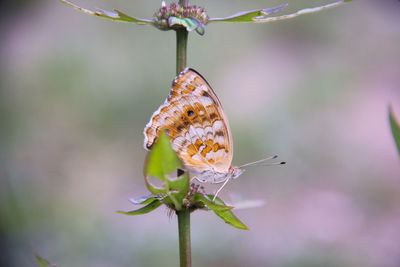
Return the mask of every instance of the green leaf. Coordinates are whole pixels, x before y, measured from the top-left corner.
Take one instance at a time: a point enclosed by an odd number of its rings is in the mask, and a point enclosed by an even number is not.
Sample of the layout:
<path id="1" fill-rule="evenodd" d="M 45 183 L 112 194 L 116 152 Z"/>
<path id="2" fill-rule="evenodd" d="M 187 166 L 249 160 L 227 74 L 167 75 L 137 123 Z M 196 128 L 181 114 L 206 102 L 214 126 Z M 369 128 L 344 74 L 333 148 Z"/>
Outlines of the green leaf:
<path id="1" fill-rule="evenodd" d="M 224 211 L 233 209 L 234 208 L 230 206 L 226 206 L 224 203 L 223 205 L 217 204 L 206 197 L 202 194 L 198 193 L 195 193 L 193 196 L 193 200 L 196 201 L 200 202 L 205 205 L 209 208 L 214 211 Z"/>
<path id="2" fill-rule="evenodd" d="M 195 30 L 201 35 L 205 34 L 204 33 L 204 24 L 200 22 L 197 18 L 193 17 L 184 18 L 180 18 L 172 16 L 168 18 L 168 25 L 171 27 L 178 25 L 185 27 L 188 32 Z"/>
<path id="3" fill-rule="evenodd" d="M 400 155 L 400 127 L 398 122 L 396 119 L 395 115 L 394 115 L 392 107 L 390 105 L 389 110 L 389 119 L 391 127 L 392 134 L 395 142 L 396 143 L 399 155 Z"/>
<path id="4" fill-rule="evenodd" d="M 196 32 L 200 35 L 204 35 L 205 31 L 205 26 L 202 22 L 199 26 L 199 27 L 196 28 Z"/>
<path id="5" fill-rule="evenodd" d="M 296 17 L 300 15 L 313 13 L 318 12 L 325 9 L 338 6 L 353 0 L 342 0 L 321 6 L 310 8 L 303 9 L 293 13 L 285 15 L 272 17 L 267 17 L 271 14 L 280 11 L 285 8 L 287 4 L 268 9 L 263 9 L 248 11 L 240 12 L 231 16 L 223 18 L 210 18 L 208 22 L 245 22 L 262 23 L 281 20 L 290 19 Z"/>
<path id="6" fill-rule="evenodd" d="M 195 30 L 199 25 L 201 23 L 196 19 L 190 17 L 188 18 L 180 18 L 171 16 L 168 20 L 168 23 L 170 27 L 178 25 L 185 27 L 188 32 Z"/>
<path id="7" fill-rule="evenodd" d="M 131 198 L 128 200 L 132 203 L 136 205 L 139 204 L 140 204 L 144 205 L 149 203 L 159 198 L 160 196 L 152 194 L 149 195 L 140 197 L 135 199 Z"/>
<path id="8" fill-rule="evenodd" d="M 252 20 L 257 23 L 262 23 L 274 21 L 290 19 L 296 17 L 300 15 L 308 14 L 318 12 L 329 8 L 336 7 L 343 4 L 352 1 L 350 0 L 342 0 L 336 2 L 316 7 L 302 9 L 294 13 L 280 16 L 272 17 L 268 17 L 264 16 L 256 17 Z"/>
<path id="9" fill-rule="evenodd" d="M 213 210 L 216 215 L 218 216 L 228 224 L 236 228 L 244 230 L 248 230 L 248 227 L 241 222 L 230 210 L 224 211 Z M 225 204 L 221 199 L 217 197 L 215 200 L 216 204 L 225 206 Z M 211 195 L 207 195 L 212 198 L 213 196 Z"/>
<path id="10" fill-rule="evenodd" d="M 117 211 L 118 213 L 128 215 L 139 215 L 148 213 L 154 210 L 159 207 L 162 203 L 160 200 L 156 199 L 147 205 L 139 209 L 131 211 L 126 212 L 122 211 Z"/>
<path id="11" fill-rule="evenodd" d="M 147 159 L 147 163 L 145 167 L 145 175 L 150 175 L 159 178 L 164 181 L 167 181 L 167 175 L 174 171 L 178 168 L 183 168 L 183 165 L 175 152 L 172 148 L 168 137 L 164 131 L 162 131 L 156 143 L 153 145 L 151 150 L 148 155 Z"/>
<path id="12" fill-rule="evenodd" d="M 284 4 L 284 5 L 266 9 L 262 9 L 247 11 L 240 12 L 230 16 L 222 18 L 211 18 L 210 17 L 209 22 L 221 21 L 222 22 L 254 22 L 253 19 L 254 17 L 265 16 L 280 11 L 288 6 L 288 4 Z"/>
<path id="13" fill-rule="evenodd" d="M 114 11 L 108 11 L 100 9 L 93 11 L 80 7 L 68 1 L 64 0 L 58 0 L 61 2 L 67 5 L 72 7 L 77 10 L 90 15 L 96 16 L 115 21 L 132 23 L 139 24 L 153 24 L 155 23 L 151 20 L 143 19 L 136 18 L 128 15 L 118 10 L 114 9 Z"/>
<path id="14" fill-rule="evenodd" d="M 51 263 L 45 259 L 41 257 L 35 252 L 33 250 L 33 253 L 36 259 L 40 266 L 41 267 L 45 267 L 50 266 L 53 264 Z M 52 265 L 55 266 L 57 265 Z"/>
<path id="15" fill-rule="evenodd" d="M 189 191 L 189 178 L 187 174 L 183 172 L 183 165 L 175 152 L 172 148 L 168 137 L 164 131 L 162 131 L 157 142 L 153 145 L 151 150 L 148 155 L 144 170 L 146 185 L 151 193 L 167 195 L 162 201 L 174 206 L 176 210 L 180 210 L 182 207 L 182 202 L 188 193 Z M 161 185 L 157 186 L 154 182 L 158 181 Z"/>

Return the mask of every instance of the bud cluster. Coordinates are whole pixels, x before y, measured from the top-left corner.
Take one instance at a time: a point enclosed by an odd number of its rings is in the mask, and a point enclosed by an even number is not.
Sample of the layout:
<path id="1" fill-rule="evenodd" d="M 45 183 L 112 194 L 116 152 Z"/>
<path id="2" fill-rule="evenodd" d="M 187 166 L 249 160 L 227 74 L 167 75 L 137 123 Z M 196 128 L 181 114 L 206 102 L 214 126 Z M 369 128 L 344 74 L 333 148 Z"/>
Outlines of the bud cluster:
<path id="1" fill-rule="evenodd" d="M 190 186 L 190 190 L 189 195 L 194 195 L 195 193 L 199 193 L 206 194 L 204 190 L 205 190 L 204 187 L 205 186 L 201 186 L 198 184 L 191 183 Z"/>
<path id="2" fill-rule="evenodd" d="M 168 22 L 170 17 L 176 17 L 182 19 L 191 17 L 197 19 L 200 23 L 204 25 L 208 22 L 209 18 L 203 7 L 199 7 L 195 5 L 189 6 L 184 7 L 180 5 L 175 3 L 171 3 L 170 5 L 166 5 L 165 2 L 162 2 L 162 6 L 154 15 L 153 21 L 154 21 L 156 27 L 162 30 L 170 30 L 171 28 Z"/>

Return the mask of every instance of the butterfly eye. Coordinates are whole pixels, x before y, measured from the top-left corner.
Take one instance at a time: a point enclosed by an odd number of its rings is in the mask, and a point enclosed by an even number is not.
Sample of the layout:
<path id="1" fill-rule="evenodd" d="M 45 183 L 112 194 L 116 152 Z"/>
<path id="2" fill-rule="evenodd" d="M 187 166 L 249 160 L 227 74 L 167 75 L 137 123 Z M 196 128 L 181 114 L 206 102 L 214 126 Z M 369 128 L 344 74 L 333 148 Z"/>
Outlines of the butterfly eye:
<path id="1" fill-rule="evenodd" d="M 177 177 L 178 177 L 182 176 L 185 172 L 183 169 L 178 168 L 177 171 Z"/>
<path id="2" fill-rule="evenodd" d="M 190 117 L 194 115 L 194 112 L 191 110 L 190 109 L 187 113 L 188 116 Z"/>
<path id="3" fill-rule="evenodd" d="M 166 134 L 169 135 L 170 134 L 170 130 L 168 129 L 166 129 Z"/>

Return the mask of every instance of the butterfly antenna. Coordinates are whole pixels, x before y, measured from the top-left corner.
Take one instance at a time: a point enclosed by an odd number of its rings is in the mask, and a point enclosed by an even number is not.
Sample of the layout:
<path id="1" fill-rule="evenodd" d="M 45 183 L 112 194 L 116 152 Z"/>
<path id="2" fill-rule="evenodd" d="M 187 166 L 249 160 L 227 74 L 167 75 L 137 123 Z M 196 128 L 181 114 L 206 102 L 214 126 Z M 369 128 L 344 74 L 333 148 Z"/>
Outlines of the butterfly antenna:
<path id="1" fill-rule="evenodd" d="M 252 166 L 268 166 L 266 165 L 261 164 L 269 160 L 274 159 L 278 157 L 278 155 L 275 155 L 264 159 L 263 159 L 253 162 L 252 162 L 239 166 L 239 168 L 247 167 Z M 285 162 L 281 162 L 277 164 L 273 163 L 267 164 L 270 165 L 276 165 L 285 164 Z"/>
<path id="2" fill-rule="evenodd" d="M 284 165 L 287 163 L 283 161 L 281 162 L 265 163 L 264 164 L 250 165 L 253 166 L 269 166 L 280 165 Z"/>

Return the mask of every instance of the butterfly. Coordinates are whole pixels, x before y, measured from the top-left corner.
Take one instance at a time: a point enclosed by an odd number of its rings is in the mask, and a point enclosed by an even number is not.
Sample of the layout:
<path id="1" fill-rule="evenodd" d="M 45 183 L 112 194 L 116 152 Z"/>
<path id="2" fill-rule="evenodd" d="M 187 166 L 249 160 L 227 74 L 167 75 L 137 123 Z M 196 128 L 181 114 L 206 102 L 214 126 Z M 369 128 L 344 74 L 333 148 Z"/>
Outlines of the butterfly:
<path id="1" fill-rule="evenodd" d="M 206 80 L 196 71 L 190 68 L 185 68 L 173 81 L 171 90 L 164 103 L 153 114 L 149 122 L 144 129 L 144 145 L 145 149 L 150 150 L 152 146 L 156 141 L 162 130 L 165 130 L 171 142 L 172 147 L 177 153 L 190 177 L 204 183 L 223 184 L 214 195 L 214 199 L 230 179 L 238 178 L 244 171 L 243 167 L 261 164 L 265 161 L 272 158 L 276 158 L 276 156 L 240 166 L 232 166 L 233 150 L 233 146 L 231 132 L 227 117 L 218 98 L 213 90 Z"/>

